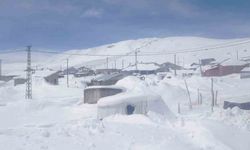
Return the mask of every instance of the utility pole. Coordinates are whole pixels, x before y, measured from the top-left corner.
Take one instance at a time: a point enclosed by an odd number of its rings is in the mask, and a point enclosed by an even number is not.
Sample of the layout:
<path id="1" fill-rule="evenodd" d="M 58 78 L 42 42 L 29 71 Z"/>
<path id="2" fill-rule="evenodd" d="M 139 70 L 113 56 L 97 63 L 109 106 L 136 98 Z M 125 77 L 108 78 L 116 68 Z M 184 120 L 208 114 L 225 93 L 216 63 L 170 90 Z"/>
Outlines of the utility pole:
<path id="1" fill-rule="evenodd" d="M 137 72 L 138 70 L 138 65 L 137 67 L 138 62 L 137 57 L 139 51 L 136 50 L 135 53 L 135 68 Z"/>
<path id="2" fill-rule="evenodd" d="M 69 87 L 69 59 L 67 59 L 67 87 Z"/>
<path id="3" fill-rule="evenodd" d="M 214 88 L 214 81 L 212 77 L 211 80 L 211 95 L 212 99 L 211 104 L 211 111 L 213 112 L 214 111 L 213 108 L 215 103 L 213 102 L 215 102 L 214 97 L 214 91 L 213 86 Z"/>
<path id="4" fill-rule="evenodd" d="M 203 76 L 203 73 L 201 65 L 202 65 L 201 62 L 200 58 L 199 61 L 199 67 L 201 76 Z"/>
<path id="5" fill-rule="evenodd" d="M 0 58 L 0 76 L 2 76 L 2 60 Z"/>
<path id="6" fill-rule="evenodd" d="M 114 66 L 116 70 L 116 60 L 114 60 Z"/>
<path id="7" fill-rule="evenodd" d="M 106 61 L 106 66 L 107 64 L 106 69 L 110 68 L 109 67 L 109 58 L 107 56 Z"/>
<path id="8" fill-rule="evenodd" d="M 26 99 L 32 99 L 32 76 L 31 61 L 31 46 L 27 46 L 27 62 L 26 77 L 26 81 L 27 79 L 26 84 L 26 96 L 25 94 Z"/>
<path id="9" fill-rule="evenodd" d="M 237 60 L 239 60 L 239 53 L 237 49 L 236 52 Z"/>
<path id="10" fill-rule="evenodd" d="M 177 75 L 176 70 L 176 54 L 174 54 L 174 65 L 175 63 L 174 73 L 175 77 Z"/>
<path id="11" fill-rule="evenodd" d="M 124 69 L 124 60 L 122 58 L 122 69 Z"/>

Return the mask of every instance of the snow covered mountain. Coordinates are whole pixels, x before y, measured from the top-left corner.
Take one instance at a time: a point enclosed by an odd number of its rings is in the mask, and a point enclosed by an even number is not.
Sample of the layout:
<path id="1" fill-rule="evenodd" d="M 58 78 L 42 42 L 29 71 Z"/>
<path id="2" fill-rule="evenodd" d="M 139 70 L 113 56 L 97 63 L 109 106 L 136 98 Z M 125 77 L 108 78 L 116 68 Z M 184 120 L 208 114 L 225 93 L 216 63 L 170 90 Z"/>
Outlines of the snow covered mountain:
<path id="1" fill-rule="evenodd" d="M 250 41 L 249 43 L 250 38 L 238 39 L 214 39 L 195 37 L 169 37 L 167 38 L 150 38 L 124 41 L 87 49 L 81 50 L 72 50 L 59 54 L 47 61 L 46 65 L 52 67 L 59 68 L 62 64 L 68 58 L 71 66 L 80 66 L 85 65 L 94 68 L 106 68 L 107 64 L 107 56 L 110 69 L 111 68 L 121 68 L 123 63 L 124 67 L 135 63 L 135 51 L 139 51 L 138 54 L 138 62 L 152 62 L 163 63 L 168 61 L 173 63 L 175 52 L 177 55 L 177 64 L 182 66 L 183 65 L 190 64 L 194 62 L 198 62 L 199 59 L 212 57 L 218 60 L 226 58 L 232 58 L 236 59 L 238 50 L 238 57 L 250 56 Z M 124 55 L 126 56 L 119 56 Z"/>

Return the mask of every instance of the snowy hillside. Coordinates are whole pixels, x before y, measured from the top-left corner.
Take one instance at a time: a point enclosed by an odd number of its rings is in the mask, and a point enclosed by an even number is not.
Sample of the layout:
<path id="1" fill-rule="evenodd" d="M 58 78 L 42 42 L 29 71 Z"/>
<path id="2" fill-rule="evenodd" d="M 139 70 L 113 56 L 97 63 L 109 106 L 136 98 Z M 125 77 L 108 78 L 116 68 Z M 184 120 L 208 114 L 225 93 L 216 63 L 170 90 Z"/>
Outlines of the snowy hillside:
<path id="1" fill-rule="evenodd" d="M 184 65 L 190 64 L 194 62 L 198 62 L 199 59 L 212 57 L 218 60 L 222 60 L 226 58 L 232 58 L 236 59 L 237 55 L 236 50 L 238 50 L 239 57 L 246 56 L 250 56 L 250 43 L 243 43 L 250 40 L 250 38 L 240 39 L 212 39 L 196 37 L 171 37 L 167 38 L 151 38 L 134 40 L 124 41 L 93 48 L 81 50 L 73 50 L 67 51 L 54 57 L 48 61 L 46 65 L 53 67 L 59 68 L 62 64 L 68 57 L 71 66 L 80 66 L 85 65 L 94 68 L 106 68 L 106 58 L 109 57 L 109 67 L 114 68 L 116 62 L 116 68 L 122 68 L 122 60 L 126 68 L 130 63 L 134 65 L 135 59 L 134 52 L 138 49 L 138 62 L 158 62 L 156 63 L 173 62 L 174 60 L 174 53 L 177 53 L 177 64 L 181 66 Z M 128 55 L 126 56 L 92 56 L 94 55 Z M 200 51 L 198 52 L 190 52 L 192 51 Z M 71 54 L 79 54 L 77 55 L 69 55 Z M 89 56 L 83 56 L 87 54 Z"/>

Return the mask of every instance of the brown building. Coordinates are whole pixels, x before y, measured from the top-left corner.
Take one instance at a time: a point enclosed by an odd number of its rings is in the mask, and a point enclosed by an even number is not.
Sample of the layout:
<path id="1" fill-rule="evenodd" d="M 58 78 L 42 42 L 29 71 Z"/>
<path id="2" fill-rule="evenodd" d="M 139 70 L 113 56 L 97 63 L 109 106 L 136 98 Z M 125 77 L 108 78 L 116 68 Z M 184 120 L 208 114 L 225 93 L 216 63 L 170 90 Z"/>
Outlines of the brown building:
<path id="1" fill-rule="evenodd" d="M 243 69 L 248 65 L 231 65 L 225 66 L 221 65 L 217 65 L 209 69 L 202 71 L 202 76 L 222 76 L 229 75 L 235 73 L 240 73 L 242 69 Z"/>

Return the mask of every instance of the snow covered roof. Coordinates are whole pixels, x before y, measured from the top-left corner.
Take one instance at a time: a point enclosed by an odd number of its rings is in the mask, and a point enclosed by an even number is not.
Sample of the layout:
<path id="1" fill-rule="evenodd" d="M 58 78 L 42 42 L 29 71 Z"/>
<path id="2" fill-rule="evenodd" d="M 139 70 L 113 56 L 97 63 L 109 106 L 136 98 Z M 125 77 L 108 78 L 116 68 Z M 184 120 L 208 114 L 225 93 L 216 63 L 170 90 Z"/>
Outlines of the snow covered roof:
<path id="1" fill-rule="evenodd" d="M 250 67 L 247 67 L 242 70 L 242 71 L 246 71 L 250 72 Z"/>
<path id="2" fill-rule="evenodd" d="M 159 68 L 160 67 L 153 64 L 146 64 L 141 63 L 137 64 L 138 71 L 139 70 L 155 70 Z M 135 69 L 135 65 L 133 65 L 129 66 L 130 67 L 123 69 L 126 71 L 136 70 Z"/>
<path id="3" fill-rule="evenodd" d="M 127 91 L 126 90 L 124 87 L 116 85 L 110 85 L 106 86 L 90 86 L 86 88 L 85 89 L 85 90 L 90 89 L 119 89 L 123 91 Z"/>
<path id="4" fill-rule="evenodd" d="M 147 88 L 147 84 L 136 77 L 130 76 L 127 77 L 119 81 L 117 81 L 119 82 L 115 85 L 119 87 L 121 86 L 125 88 L 126 88 L 126 92 L 121 93 L 116 95 L 102 98 L 98 101 L 98 107 L 114 106 L 115 105 L 126 103 L 134 103 L 138 102 L 147 101 L 161 100 L 161 97 L 156 94 L 155 94 Z"/>
<path id="5" fill-rule="evenodd" d="M 229 59 L 227 60 L 222 63 L 221 64 L 225 66 L 236 65 L 245 65 L 246 63 L 246 62 L 238 60 L 233 59 Z"/>
<path id="6" fill-rule="evenodd" d="M 109 80 L 115 77 L 122 76 L 124 75 L 120 73 L 114 73 L 112 74 L 103 74 L 95 78 L 94 80 L 99 81 L 104 81 Z"/>
<path id="7" fill-rule="evenodd" d="M 105 97 L 101 98 L 98 102 L 98 107 L 104 107 L 117 105 L 125 103 L 132 103 L 132 104 L 137 102 L 144 101 L 149 101 L 160 100 L 161 98 L 160 96 L 150 93 L 145 94 L 147 93 L 141 94 L 143 93 L 137 93 L 125 92 L 113 96 Z"/>

